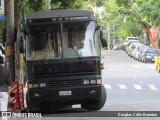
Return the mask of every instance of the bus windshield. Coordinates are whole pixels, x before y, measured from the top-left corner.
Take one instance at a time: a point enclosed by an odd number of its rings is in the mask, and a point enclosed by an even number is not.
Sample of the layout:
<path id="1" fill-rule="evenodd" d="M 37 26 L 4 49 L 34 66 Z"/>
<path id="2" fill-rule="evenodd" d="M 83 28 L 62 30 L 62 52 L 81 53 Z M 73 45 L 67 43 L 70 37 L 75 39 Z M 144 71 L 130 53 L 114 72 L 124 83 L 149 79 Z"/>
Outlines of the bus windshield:
<path id="1" fill-rule="evenodd" d="M 95 31 L 96 23 L 93 21 L 79 21 L 73 22 L 75 21 L 71 22 L 61 22 L 49 24 L 35 25 L 31 25 L 27 27 L 28 34 L 26 44 L 27 48 L 26 53 L 27 51 L 27 59 L 39 60 L 46 59 L 52 59 L 73 58 L 82 57 L 95 56 L 99 56 L 100 54 L 100 45 L 97 32 Z"/>

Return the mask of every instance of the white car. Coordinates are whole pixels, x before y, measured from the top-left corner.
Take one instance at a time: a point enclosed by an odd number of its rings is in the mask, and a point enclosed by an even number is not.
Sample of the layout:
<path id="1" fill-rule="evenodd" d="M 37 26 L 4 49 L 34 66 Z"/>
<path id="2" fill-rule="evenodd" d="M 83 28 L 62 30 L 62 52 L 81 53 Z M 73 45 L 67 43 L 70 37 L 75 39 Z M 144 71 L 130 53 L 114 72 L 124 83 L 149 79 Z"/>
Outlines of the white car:
<path id="1" fill-rule="evenodd" d="M 143 61 L 142 57 L 143 59 L 143 55 L 146 49 L 151 48 L 150 46 L 142 46 L 141 48 L 140 46 L 140 51 L 138 61 L 142 62 Z"/>
<path id="2" fill-rule="evenodd" d="M 131 44 L 128 48 L 128 54 L 131 58 L 133 56 L 133 52 L 136 46 L 142 43 L 131 43 Z"/>
<path id="3" fill-rule="evenodd" d="M 137 37 L 127 37 L 126 41 L 135 40 L 139 40 L 139 38 Z"/>
<path id="4" fill-rule="evenodd" d="M 140 51 L 141 53 L 140 49 L 143 45 L 144 47 L 144 44 L 141 44 L 137 45 L 133 51 L 133 58 L 137 60 L 139 59 Z"/>
<path id="5" fill-rule="evenodd" d="M 129 49 L 128 51 L 129 46 L 133 43 L 140 43 L 140 41 L 138 40 L 132 40 L 128 41 L 128 42 L 126 46 L 126 53 L 128 53 Z"/>

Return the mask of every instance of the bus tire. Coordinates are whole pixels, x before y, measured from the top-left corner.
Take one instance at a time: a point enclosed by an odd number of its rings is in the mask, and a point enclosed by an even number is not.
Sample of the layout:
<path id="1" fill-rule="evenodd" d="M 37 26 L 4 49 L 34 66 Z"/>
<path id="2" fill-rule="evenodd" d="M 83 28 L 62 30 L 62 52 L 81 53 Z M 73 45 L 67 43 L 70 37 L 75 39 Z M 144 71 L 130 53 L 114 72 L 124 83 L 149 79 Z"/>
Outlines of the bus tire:
<path id="1" fill-rule="evenodd" d="M 26 96 L 26 100 L 27 108 L 29 111 L 30 112 L 41 112 L 41 107 L 39 103 L 37 102 L 34 103 L 30 102 L 29 101 L 28 96 L 28 92 L 27 90 Z"/>
<path id="2" fill-rule="evenodd" d="M 102 86 L 102 97 L 103 95 L 102 99 L 94 99 L 96 100 L 92 99 L 94 100 L 88 100 L 84 102 L 86 103 L 82 104 L 81 103 L 82 108 L 85 108 L 87 110 L 100 110 L 105 104 L 107 96 L 106 90 L 103 84 Z"/>

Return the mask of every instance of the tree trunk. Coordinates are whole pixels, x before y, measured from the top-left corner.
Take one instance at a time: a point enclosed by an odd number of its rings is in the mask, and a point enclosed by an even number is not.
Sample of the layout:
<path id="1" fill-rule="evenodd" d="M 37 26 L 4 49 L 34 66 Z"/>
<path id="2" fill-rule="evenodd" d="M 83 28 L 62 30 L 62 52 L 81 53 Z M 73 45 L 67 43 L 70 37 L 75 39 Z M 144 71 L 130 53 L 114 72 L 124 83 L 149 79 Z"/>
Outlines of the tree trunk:
<path id="1" fill-rule="evenodd" d="M 16 37 L 15 50 L 15 54 L 16 52 L 15 57 L 15 62 L 16 60 L 15 65 L 15 74 L 16 74 L 15 76 L 17 81 L 20 82 L 22 81 L 19 79 L 21 74 L 19 73 L 21 73 L 20 70 L 21 65 L 20 64 L 20 56 L 19 49 L 19 45 L 21 30 L 21 24 L 23 12 L 22 14 L 23 9 L 22 11 L 23 7 L 23 0 L 16 0 L 15 3 L 15 28 L 16 32 L 15 33 Z"/>

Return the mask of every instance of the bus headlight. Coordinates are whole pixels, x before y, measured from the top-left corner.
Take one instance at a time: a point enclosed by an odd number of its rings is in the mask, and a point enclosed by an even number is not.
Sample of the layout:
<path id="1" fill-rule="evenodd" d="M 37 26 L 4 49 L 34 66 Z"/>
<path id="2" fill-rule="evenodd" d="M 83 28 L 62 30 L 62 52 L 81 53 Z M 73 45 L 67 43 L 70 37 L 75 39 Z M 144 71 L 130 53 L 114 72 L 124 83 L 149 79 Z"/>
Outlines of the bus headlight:
<path id="1" fill-rule="evenodd" d="M 40 87 L 46 87 L 46 83 L 40 83 Z"/>
<path id="2" fill-rule="evenodd" d="M 96 84 L 98 82 L 95 80 L 90 80 L 90 84 Z"/>
<path id="3" fill-rule="evenodd" d="M 35 88 L 39 87 L 39 84 L 33 84 L 33 88 Z"/>
<path id="4" fill-rule="evenodd" d="M 39 93 L 35 93 L 34 96 L 35 97 L 40 97 L 40 94 Z"/>
<path id="5" fill-rule="evenodd" d="M 84 85 L 88 85 L 89 84 L 89 80 L 84 80 L 83 83 Z"/>

